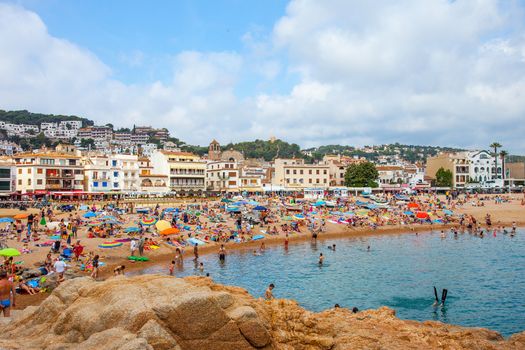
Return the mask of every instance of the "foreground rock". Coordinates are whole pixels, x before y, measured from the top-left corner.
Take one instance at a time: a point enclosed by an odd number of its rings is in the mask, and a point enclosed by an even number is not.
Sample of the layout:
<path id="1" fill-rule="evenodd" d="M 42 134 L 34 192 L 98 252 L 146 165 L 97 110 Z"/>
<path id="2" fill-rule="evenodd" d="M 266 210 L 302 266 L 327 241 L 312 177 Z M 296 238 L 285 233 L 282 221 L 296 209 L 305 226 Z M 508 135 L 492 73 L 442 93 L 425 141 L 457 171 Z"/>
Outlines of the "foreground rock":
<path id="1" fill-rule="evenodd" d="M 181 279 L 157 275 L 146 275 L 130 278 L 118 277 L 102 282 L 95 282 L 88 278 L 79 278 L 63 283 L 39 307 L 30 307 L 16 314 L 9 324 L 0 324 L 0 349 L 113 349 L 117 350 L 156 349 L 327 349 L 525 349 L 525 333 L 518 334 L 506 341 L 496 332 L 483 329 L 464 328 L 435 322 L 402 321 L 395 317 L 393 310 L 385 308 L 353 314 L 347 309 L 328 310 L 320 313 L 307 312 L 292 301 L 280 300 L 269 302 L 253 299 L 244 289 L 217 285 L 205 278 L 191 278 Z"/>

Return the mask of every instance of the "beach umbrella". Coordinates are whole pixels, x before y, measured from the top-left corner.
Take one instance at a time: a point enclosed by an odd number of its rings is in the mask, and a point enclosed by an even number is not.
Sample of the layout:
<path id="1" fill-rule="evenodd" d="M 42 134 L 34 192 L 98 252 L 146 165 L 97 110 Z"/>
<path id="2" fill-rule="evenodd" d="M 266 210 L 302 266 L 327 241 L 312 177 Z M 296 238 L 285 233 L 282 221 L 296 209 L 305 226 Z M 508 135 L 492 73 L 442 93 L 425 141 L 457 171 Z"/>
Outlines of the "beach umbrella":
<path id="1" fill-rule="evenodd" d="M 413 216 L 415 214 L 411 211 L 405 211 L 404 214 L 409 216 Z"/>
<path id="2" fill-rule="evenodd" d="M 157 221 L 157 219 L 153 217 L 149 216 L 140 220 L 140 223 L 145 226 L 150 226 L 154 225 Z"/>
<path id="3" fill-rule="evenodd" d="M 180 232 L 179 228 L 171 227 L 161 231 L 160 230 L 160 234 L 163 235 L 169 235 L 181 233 Z"/>
<path id="4" fill-rule="evenodd" d="M 22 214 L 18 214 L 13 217 L 13 218 L 17 220 L 25 219 L 30 215 L 26 213 L 20 213 Z"/>
<path id="5" fill-rule="evenodd" d="M 140 228 L 136 227 L 128 227 L 123 231 L 126 233 L 130 233 L 139 232 L 140 230 Z"/>
<path id="6" fill-rule="evenodd" d="M 171 227 L 171 223 L 165 220 L 161 220 L 157 222 L 156 222 L 155 226 L 159 232 L 163 231 Z"/>
<path id="7" fill-rule="evenodd" d="M 8 257 L 12 257 L 21 255 L 20 251 L 14 248 L 5 248 L 1 250 L 0 251 L 0 256 Z"/>
<path id="8" fill-rule="evenodd" d="M 253 207 L 253 210 L 260 211 L 266 211 L 267 209 L 266 207 L 258 205 L 258 207 L 257 205 L 254 209 Z"/>
<path id="9" fill-rule="evenodd" d="M 175 208 L 169 207 L 167 208 L 165 208 L 164 211 L 167 212 L 171 212 L 175 211 Z"/>
<path id="10" fill-rule="evenodd" d="M 5 223 L 14 222 L 14 219 L 6 217 L 2 218 L 0 218 L 0 223 Z"/>
<path id="11" fill-rule="evenodd" d="M 82 216 L 85 218 L 89 218 L 96 217 L 97 215 L 97 214 L 91 211 L 86 213 Z"/>
<path id="12" fill-rule="evenodd" d="M 294 219 L 299 220 L 304 220 L 305 218 L 305 216 L 301 214 L 296 214 L 295 216 L 294 214 Z"/>
<path id="13" fill-rule="evenodd" d="M 428 213 L 420 211 L 416 213 L 416 217 L 421 219 L 425 219 L 429 218 L 429 217 Z"/>

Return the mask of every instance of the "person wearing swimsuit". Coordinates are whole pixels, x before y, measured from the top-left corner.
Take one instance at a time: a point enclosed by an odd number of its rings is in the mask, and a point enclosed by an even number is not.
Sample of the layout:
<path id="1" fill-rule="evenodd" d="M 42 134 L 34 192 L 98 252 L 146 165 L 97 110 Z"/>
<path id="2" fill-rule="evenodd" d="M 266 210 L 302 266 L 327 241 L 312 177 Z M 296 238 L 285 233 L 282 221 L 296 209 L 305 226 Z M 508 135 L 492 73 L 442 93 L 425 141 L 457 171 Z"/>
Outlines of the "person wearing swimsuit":
<path id="1" fill-rule="evenodd" d="M 225 262 L 226 251 L 224 247 L 224 245 L 221 245 L 219 252 L 219 258 L 220 262 Z"/>
<path id="2" fill-rule="evenodd" d="M 4 317 L 10 317 L 10 312 L 11 306 L 15 306 L 15 297 L 16 293 L 14 284 L 8 280 L 7 276 L 7 272 L 4 270 L 0 270 L 0 309 L 3 313 Z"/>

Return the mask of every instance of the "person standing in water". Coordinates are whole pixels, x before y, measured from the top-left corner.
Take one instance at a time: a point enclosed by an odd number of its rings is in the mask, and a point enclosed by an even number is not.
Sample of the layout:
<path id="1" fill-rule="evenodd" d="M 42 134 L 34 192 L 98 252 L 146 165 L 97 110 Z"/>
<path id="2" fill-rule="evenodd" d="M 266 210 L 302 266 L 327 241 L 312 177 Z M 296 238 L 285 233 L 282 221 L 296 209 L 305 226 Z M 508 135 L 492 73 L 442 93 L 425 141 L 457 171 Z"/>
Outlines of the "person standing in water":
<path id="1" fill-rule="evenodd" d="M 289 238 L 288 233 L 286 233 L 284 243 L 285 250 L 289 249 L 288 248 L 289 242 Z"/>
<path id="2" fill-rule="evenodd" d="M 199 245 L 195 244 L 193 249 L 194 255 L 194 259 L 195 261 L 198 260 L 199 257 L 198 246 Z"/>
<path id="3" fill-rule="evenodd" d="M 226 254 L 226 250 L 223 244 L 221 244 L 221 246 L 219 250 L 219 259 L 221 263 L 224 263 L 225 261 Z"/>
<path id="4" fill-rule="evenodd" d="M 319 260 L 319 265 L 323 265 L 324 259 L 324 257 L 322 253 L 320 253 Z"/>

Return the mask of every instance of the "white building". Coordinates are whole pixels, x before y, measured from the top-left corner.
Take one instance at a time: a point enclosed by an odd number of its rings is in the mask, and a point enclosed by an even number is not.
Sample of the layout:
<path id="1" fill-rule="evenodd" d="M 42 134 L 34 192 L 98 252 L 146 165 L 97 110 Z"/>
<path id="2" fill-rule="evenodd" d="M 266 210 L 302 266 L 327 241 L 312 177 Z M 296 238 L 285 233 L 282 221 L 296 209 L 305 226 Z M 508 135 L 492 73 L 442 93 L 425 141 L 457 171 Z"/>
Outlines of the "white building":
<path id="1" fill-rule="evenodd" d="M 202 159 L 197 155 L 186 152 L 173 152 L 162 150 L 154 152 L 150 157 L 154 170 L 154 174 L 167 175 L 169 179 L 170 190 L 173 191 L 187 193 L 185 192 L 194 193 L 200 191 L 204 191 L 206 187 L 206 161 Z"/>
<path id="2" fill-rule="evenodd" d="M 206 189 L 210 191 L 227 192 L 237 192 L 239 188 L 240 182 L 239 176 L 240 174 L 238 163 L 235 161 L 220 161 L 212 161 L 207 163 L 206 168 Z"/>
<path id="3" fill-rule="evenodd" d="M 84 182 L 85 190 L 89 192 L 136 192 L 140 190 L 139 164 L 137 155 L 114 154 L 109 155 L 90 155 L 84 158 L 84 166 L 85 180 Z"/>

